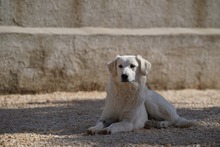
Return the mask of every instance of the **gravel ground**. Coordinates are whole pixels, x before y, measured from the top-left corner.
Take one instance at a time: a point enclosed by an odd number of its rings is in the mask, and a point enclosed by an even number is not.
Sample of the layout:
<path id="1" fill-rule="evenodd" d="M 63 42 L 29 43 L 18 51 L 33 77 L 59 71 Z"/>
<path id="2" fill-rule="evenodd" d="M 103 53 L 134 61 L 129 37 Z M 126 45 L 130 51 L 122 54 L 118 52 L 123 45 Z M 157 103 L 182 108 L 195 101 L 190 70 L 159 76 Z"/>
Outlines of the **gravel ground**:
<path id="1" fill-rule="evenodd" d="M 47 94 L 25 95 L 0 95 L 0 146 L 141 146 L 145 145 L 172 146 L 220 146 L 220 90 L 203 90 L 205 91 L 188 89 L 186 90 L 180 90 L 176 91 L 172 90 L 168 91 L 157 91 L 165 97 L 176 107 L 179 114 L 180 115 L 190 119 L 197 119 L 200 125 L 187 128 L 179 128 L 155 129 L 157 128 L 134 130 L 133 132 L 123 133 L 118 133 L 110 135 L 98 135 L 90 136 L 85 133 L 87 128 L 95 124 L 96 121 L 100 115 L 104 104 L 105 92 L 83 92 L 71 93 L 59 92 Z"/>

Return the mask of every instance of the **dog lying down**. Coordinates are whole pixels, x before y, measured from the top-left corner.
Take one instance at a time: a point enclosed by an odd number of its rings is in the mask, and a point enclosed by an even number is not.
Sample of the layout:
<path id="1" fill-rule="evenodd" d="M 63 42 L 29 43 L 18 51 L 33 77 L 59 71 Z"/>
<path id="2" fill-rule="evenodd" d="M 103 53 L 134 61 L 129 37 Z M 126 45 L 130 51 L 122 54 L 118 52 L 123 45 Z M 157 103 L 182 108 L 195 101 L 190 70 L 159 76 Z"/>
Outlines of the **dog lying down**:
<path id="1" fill-rule="evenodd" d="M 107 66 L 111 75 L 107 87 L 107 95 L 104 108 L 100 118 L 95 126 L 91 127 L 87 130 L 87 133 L 92 135 L 97 134 L 108 134 L 120 132 L 124 132 L 131 131 L 135 129 L 139 129 L 149 125 L 154 127 L 161 128 L 165 128 L 170 126 L 183 127 L 187 127 L 191 126 L 195 124 L 195 120 L 188 120 L 178 115 L 173 105 L 172 105 L 160 95 L 154 91 L 149 89 L 146 85 L 147 78 L 146 77 L 151 67 L 151 63 L 144 59 L 139 55 L 137 56 L 117 56 L 114 60 L 110 62 Z M 148 117 L 154 119 L 149 122 Z"/>

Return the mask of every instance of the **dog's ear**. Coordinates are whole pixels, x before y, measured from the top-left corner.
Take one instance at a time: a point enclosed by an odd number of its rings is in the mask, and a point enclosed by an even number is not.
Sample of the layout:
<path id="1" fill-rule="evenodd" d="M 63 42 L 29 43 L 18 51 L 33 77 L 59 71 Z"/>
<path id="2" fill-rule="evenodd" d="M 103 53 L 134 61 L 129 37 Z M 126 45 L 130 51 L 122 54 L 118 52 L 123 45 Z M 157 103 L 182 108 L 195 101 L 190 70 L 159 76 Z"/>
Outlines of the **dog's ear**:
<path id="1" fill-rule="evenodd" d="M 140 69 L 141 74 L 143 75 L 147 75 L 150 70 L 151 66 L 151 63 L 143 58 L 142 56 L 138 55 L 136 57 L 137 62 L 138 61 Z"/>
<path id="2" fill-rule="evenodd" d="M 117 74 L 117 66 L 116 68 L 117 64 L 117 60 L 119 56 L 115 56 L 117 57 L 112 61 L 107 64 L 107 65 L 109 72 L 113 75 L 111 76 L 116 76 Z"/>

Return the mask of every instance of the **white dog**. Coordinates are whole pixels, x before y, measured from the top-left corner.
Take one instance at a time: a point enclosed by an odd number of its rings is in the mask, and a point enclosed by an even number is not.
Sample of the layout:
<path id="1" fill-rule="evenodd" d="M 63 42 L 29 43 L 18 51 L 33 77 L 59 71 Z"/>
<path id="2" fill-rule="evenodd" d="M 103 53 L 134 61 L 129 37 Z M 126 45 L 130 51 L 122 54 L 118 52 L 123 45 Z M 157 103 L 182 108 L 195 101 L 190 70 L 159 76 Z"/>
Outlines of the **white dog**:
<path id="1" fill-rule="evenodd" d="M 159 94 L 153 91 L 148 89 L 146 85 L 146 77 L 151 67 L 151 63 L 144 59 L 139 55 L 137 56 L 118 56 L 112 61 L 107 65 L 108 69 L 111 74 L 107 88 L 107 95 L 104 109 L 100 118 L 95 126 L 91 127 L 87 130 L 88 134 L 111 134 L 111 133 L 131 131 L 135 129 L 143 128 L 147 121 L 147 124 L 159 128 L 171 126 L 171 125 L 179 127 L 186 127 L 194 125 L 194 121 L 188 120 L 182 117 L 178 116 L 175 108 Z M 156 121 L 148 121 L 148 115 L 155 120 Z"/>

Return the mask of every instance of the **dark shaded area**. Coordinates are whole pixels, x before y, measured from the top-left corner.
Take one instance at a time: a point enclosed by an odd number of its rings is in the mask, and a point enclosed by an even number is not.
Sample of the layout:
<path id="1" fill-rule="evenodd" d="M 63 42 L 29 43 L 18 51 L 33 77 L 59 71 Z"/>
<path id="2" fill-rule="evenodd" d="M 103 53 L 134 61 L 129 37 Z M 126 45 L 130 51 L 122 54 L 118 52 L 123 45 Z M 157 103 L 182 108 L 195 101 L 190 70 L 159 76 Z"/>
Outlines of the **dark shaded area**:
<path id="1" fill-rule="evenodd" d="M 55 139 L 57 142 L 61 142 L 66 145 L 71 145 L 77 142 L 87 143 L 92 142 L 102 146 L 110 144 L 112 145 L 135 144 L 157 144 L 186 145 L 193 144 L 212 145 L 216 146 L 220 144 L 220 130 L 217 126 L 213 125 L 220 122 L 220 107 L 215 107 L 200 109 L 176 109 L 180 115 L 190 119 L 196 119 L 200 122 L 207 122 L 207 125 L 203 125 L 186 128 L 176 128 L 158 129 L 154 128 L 148 129 L 134 130 L 133 132 L 119 133 L 97 137 L 97 135 L 93 136 L 89 136 L 85 134 L 87 128 L 95 124 L 101 113 L 104 104 L 104 100 L 81 100 L 77 101 L 73 101 L 67 101 L 43 102 L 29 103 L 29 105 L 37 105 L 39 108 L 4 109 L 0 109 L 0 134 L 9 133 L 30 133 L 60 135 L 64 135 L 64 137 Z M 56 105 L 49 107 L 42 106 L 48 103 Z M 79 137 L 74 137 L 74 135 L 78 135 Z"/>
<path id="2" fill-rule="evenodd" d="M 6 109 L 0 109 L 0 134 L 7 133 L 19 133 L 30 132 L 44 134 L 68 135 L 85 132 L 86 127 L 95 123 L 94 118 L 98 118 L 101 112 L 100 107 L 104 106 L 103 105 L 103 101 L 88 100 L 84 101 L 64 101 L 48 102 L 44 102 L 28 103 L 31 105 L 38 105 L 38 108 Z M 48 103 L 62 105 L 57 107 L 43 107 L 40 105 L 44 105 Z M 91 117 L 90 114 L 95 114 Z M 84 119 L 84 122 L 80 121 Z"/>

